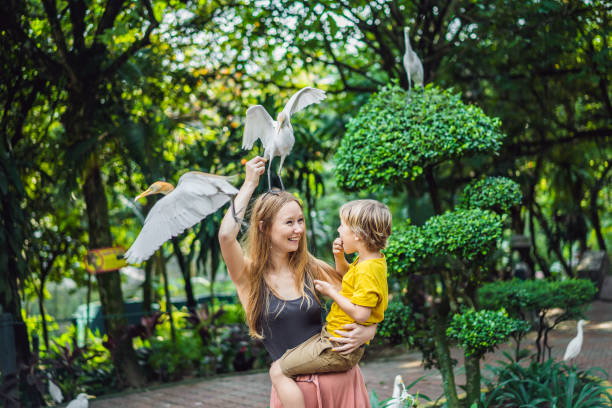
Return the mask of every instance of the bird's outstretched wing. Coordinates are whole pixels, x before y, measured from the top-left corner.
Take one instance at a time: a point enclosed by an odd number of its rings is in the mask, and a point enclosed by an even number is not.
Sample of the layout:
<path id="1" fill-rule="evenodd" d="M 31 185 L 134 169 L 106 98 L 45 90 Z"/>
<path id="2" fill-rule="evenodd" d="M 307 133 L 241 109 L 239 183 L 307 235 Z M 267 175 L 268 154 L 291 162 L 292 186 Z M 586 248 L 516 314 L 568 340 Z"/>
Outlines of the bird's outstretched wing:
<path id="1" fill-rule="evenodd" d="M 247 111 L 245 127 L 243 138 L 243 149 L 251 149 L 254 143 L 257 139 L 261 139 L 263 146 L 267 146 L 269 137 L 274 134 L 275 128 L 275 122 L 262 105 L 251 106 Z"/>
<path id="2" fill-rule="evenodd" d="M 200 172 L 188 172 L 181 177 L 175 190 L 158 201 L 151 209 L 137 238 L 125 255 L 127 263 L 139 263 L 147 259 L 166 241 L 180 234 L 186 229 L 193 226 L 228 202 L 232 196 L 238 193 L 237 189 L 228 182 L 227 178 Z"/>
<path id="3" fill-rule="evenodd" d="M 326 98 L 325 92 L 319 89 L 311 87 L 305 87 L 293 95 L 284 107 L 283 112 L 288 116 L 289 116 L 297 112 L 314 103 L 318 103 Z"/>

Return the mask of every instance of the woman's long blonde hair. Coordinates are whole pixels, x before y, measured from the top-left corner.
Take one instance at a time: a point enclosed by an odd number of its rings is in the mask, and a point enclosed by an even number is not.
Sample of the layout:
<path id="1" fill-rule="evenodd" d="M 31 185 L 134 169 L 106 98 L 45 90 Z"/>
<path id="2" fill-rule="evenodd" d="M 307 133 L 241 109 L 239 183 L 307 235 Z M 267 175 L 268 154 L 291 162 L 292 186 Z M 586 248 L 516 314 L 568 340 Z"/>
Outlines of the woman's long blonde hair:
<path id="1" fill-rule="evenodd" d="M 263 339 L 262 319 L 269 307 L 269 294 L 271 290 L 266 283 L 264 277 L 265 272 L 273 268 L 271 257 L 270 229 L 279 210 L 285 205 L 291 202 L 296 202 L 303 209 L 298 199 L 290 193 L 285 191 L 266 193 L 258 197 L 253 206 L 250 218 L 250 228 L 245 240 L 245 251 L 249 260 L 247 267 L 248 293 L 248 299 L 245 308 L 247 322 L 251 336 Z M 306 285 L 319 303 L 313 285 L 313 279 L 323 279 L 336 278 L 334 269 L 324 262 L 314 257 L 308 252 L 306 235 L 305 231 L 300 240 L 297 251 L 290 253 L 289 260 L 290 267 L 294 273 L 301 296 L 305 297 L 304 287 Z M 307 301 L 311 302 L 310 297 L 306 297 Z"/>

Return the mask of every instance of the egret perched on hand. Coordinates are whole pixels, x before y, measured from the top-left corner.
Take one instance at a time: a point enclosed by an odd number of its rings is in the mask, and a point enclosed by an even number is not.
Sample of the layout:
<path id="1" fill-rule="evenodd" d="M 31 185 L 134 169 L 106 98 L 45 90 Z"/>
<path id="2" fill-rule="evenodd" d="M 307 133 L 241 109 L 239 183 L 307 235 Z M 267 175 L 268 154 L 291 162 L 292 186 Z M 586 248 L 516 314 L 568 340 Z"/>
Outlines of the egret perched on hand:
<path id="1" fill-rule="evenodd" d="M 565 361 L 571 360 L 576 358 L 580 353 L 583 341 L 583 331 L 582 327 L 586 322 L 583 320 L 579 320 L 577 324 L 577 336 L 570 341 L 566 349 L 563 359 Z"/>
<path id="2" fill-rule="evenodd" d="M 47 373 L 48 381 L 48 390 L 54 402 L 60 404 L 63 400 L 63 395 L 60 388 L 52 381 L 52 377 L 50 373 Z"/>
<path id="3" fill-rule="evenodd" d="M 409 94 L 411 90 L 411 80 L 414 81 L 415 86 L 423 86 L 424 76 L 424 71 L 423 66 L 419 58 L 416 53 L 412 50 L 409 37 L 409 27 L 404 27 L 405 53 L 403 57 L 403 64 L 407 74 L 408 80 L 409 90 Z"/>
<path id="4" fill-rule="evenodd" d="M 280 162 L 278 170 L 278 175 L 283 191 L 284 187 L 281 176 L 281 170 L 286 156 L 290 153 L 295 141 L 293 130 L 290 120 L 291 115 L 314 103 L 318 103 L 326 98 L 325 91 L 310 87 L 305 87 L 292 96 L 278 116 L 275 122 L 262 105 L 251 106 L 247 111 L 245 128 L 243 139 L 243 149 L 251 149 L 254 143 L 257 139 L 261 139 L 264 149 L 263 157 L 269 160 L 268 165 L 268 185 L 270 191 L 271 189 L 270 174 L 270 168 L 272 160 L 275 156 L 280 156 Z"/>
<path id="5" fill-rule="evenodd" d="M 78 394 L 76 399 L 72 400 L 66 407 L 67 408 L 88 408 L 89 404 L 89 403 L 88 399 L 92 398 L 96 398 L 95 397 L 88 395 L 84 393 L 79 393 L 81 394 Z"/>
<path id="6" fill-rule="evenodd" d="M 211 214 L 231 200 L 239 191 L 228 182 L 230 178 L 191 170 L 180 177 L 176 189 L 169 183 L 161 181 L 155 182 L 145 191 L 137 196 L 135 200 L 151 194 L 164 194 L 165 196 L 152 207 L 136 240 L 124 255 L 128 263 L 139 263 L 147 259 L 166 241 L 178 235 Z"/>

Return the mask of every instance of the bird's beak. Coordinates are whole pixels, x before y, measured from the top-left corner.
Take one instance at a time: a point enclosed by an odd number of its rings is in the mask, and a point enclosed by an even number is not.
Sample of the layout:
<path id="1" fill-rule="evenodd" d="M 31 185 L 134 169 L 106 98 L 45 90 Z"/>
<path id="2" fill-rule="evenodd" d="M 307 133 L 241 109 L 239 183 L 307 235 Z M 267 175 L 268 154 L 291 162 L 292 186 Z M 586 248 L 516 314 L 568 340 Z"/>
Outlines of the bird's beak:
<path id="1" fill-rule="evenodd" d="M 134 200 L 134 201 L 138 201 L 141 198 L 149 195 L 153 193 L 151 188 L 149 188 L 137 196 Z"/>
<path id="2" fill-rule="evenodd" d="M 87 395 L 87 398 L 90 399 L 94 399 L 97 397 L 93 395 Z"/>

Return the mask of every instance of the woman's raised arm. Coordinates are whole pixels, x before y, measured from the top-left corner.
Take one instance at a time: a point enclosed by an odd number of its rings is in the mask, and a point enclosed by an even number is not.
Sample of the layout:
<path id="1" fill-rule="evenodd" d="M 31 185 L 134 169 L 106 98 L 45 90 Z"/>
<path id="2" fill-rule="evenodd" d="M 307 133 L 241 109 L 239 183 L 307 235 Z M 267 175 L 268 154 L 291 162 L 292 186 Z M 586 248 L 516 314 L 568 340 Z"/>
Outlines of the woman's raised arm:
<path id="1" fill-rule="evenodd" d="M 234 217 L 230 208 L 226 213 L 223 219 L 219 230 L 218 237 L 223 258 L 228 269 L 228 273 L 238 290 L 239 294 L 245 286 L 246 278 L 245 273 L 246 259 L 237 238 L 241 225 Z M 259 179 L 265 170 L 265 164 L 266 160 L 261 157 L 257 156 L 246 163 L 246 176 L 243 184 L 234 200 L 235 215 L 240 221 L 244 217 L 248 203 L 259 182 Z"/>

